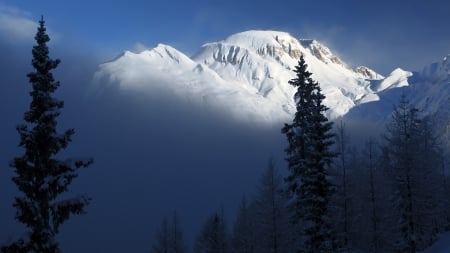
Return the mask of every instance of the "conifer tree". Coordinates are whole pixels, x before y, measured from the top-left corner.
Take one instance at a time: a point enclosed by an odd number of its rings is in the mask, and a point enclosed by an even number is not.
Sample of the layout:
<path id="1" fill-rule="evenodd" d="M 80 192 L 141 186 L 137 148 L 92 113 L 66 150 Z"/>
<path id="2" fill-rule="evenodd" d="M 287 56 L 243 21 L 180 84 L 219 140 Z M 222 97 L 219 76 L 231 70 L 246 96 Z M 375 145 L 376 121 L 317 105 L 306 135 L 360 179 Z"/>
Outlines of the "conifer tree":
<path id="1" fill-rule="evenodd" d="M 437 221 L 438 206 L 436 197 L 438 192 L 435 186 L 438 185 L 439 162 L 440 158 L 437 150 L 432 132 L 427 122 L 429 120 L 423 120 L 418 117 L 418 110 L 411 105 L 404 95 L 403 95 L 398 106 L 395 110 L 391 121 L 388 125 L 385 140 L 386 160 L 385 165 L 390 171 L 394 190 L 393 197 L 398 222 L 397 227 L 400 235 L 397 244 L 398 251 L 414 253 L 424 248 L 432 243 L 438 230 Z"/>
<path id="2" fill-rule="evenodd" d="M 195 247 L 196 253 L 224 253 L 228 252 L 228 241 L 225 222 L 224 223 L 223 215 L 219 215 L 216 211 L 216 213 L 209 217 L 205 223 L 200 234 L 197 238 Z"/>
<path id="3" fill-rule="evenodd" d="M 256 252 L 263 253 L 274 253 L 287 252 L 291 246 L 290 243 L 291 236 L 289 236 L 290 228 L 287 206 L 288 199 L 283 188 L 283 181 L 282 177 L 278 172 L 272 159 L 270 159 L 267 168 L 261 177 L 253 203 L 255 226 L 255 235 L 257 243 L 256 248 Z"/>
<path id="4" fill-rule="evenodd" d="M 325 97 L 322 93 L 318 83 L 311 78 L 311 73 L 307 71 L 307 65 L 302 55 L 298 64 L 295 68 L 296 77 L 288 82 L 297 89 L 294 98 L 296 105 L 296 112 L 292 123 L 284 126 L 281 132 L 286 135 L 289 145 L 285 150 L 287 157 L 289 172 L 287 179 L 289 190 L 293 194 L 295 211 L 294 221 L 302 224 L 304 236 L 304 246 L 302 250 L 313 253 L 324 252 L 332 252 L 335 245 L 335 236 L 331 228 L 328 207 L 333 190 L 328 178 L 327 168 L 335 155 L 330 150 L 333 143 L 332 124 L 324 114 L 328 109 L 322 102 Z"/>
<path id="5" fill-rule="evenodd" d="M 388 165 L 391 172 L 395 177 L 394 185 L 396 190 L 393 195 L 395 207 L 399 209 L 399 229 L 401 232 L 401 239 L 397 242 L 399 250 L 410 253 L 415 253 L 417 249 L 417 230 L 414 216 L 416 212 L 415 201 L 413 201 L 415 185 L 413 181 L 414 159 L 418 154 L 416 149 L 419 121 L 417 114 L 418 110 L 410 105 L 405 96 L 402 96 L 401 100 L 398 106 L 395 110 L 391 121 L 388 125 L 387 133 L 385 138 L 387 143 L 385 148 L 388 152 Z"/>
<path id="6" fill-rule="evenodd" d="M 2 252 L 44 252 L 49 253 L 60 252 L 58 244 L 55 239 L 61 224 L 68 220 L 72 214 L 82 214 L 90 200 L 86 195 L 69 199 L 61 199 L 60 195 L 67 191 L 73 179 L 77 177 L 77 170 L 82 167 L 88 167 L 93 160 L 59 160 L 58 153 L 66 148 L 71 141 L 74 130 L 70 129 L 62 133 L 57 133 L 57 119 L 63 106 L 63 101 L 54 98 L 53 94 L 60 85 L 53 77 L 52 70 L 56 68 L 61 61 L 50 59 L 47 43 L 50 39 L 46 32 L 45 23 L 42 17 L 35 38 L 37 43 L 32 50 L 34 71 L 27 75 L 32 86 L 30 107 L 24 116 L 25 123 L 17 127 L 20 137 L 20 142 L 19 146 L 25 149 L 24 154 L 13 159 L 10 165 L 15 169 L 14 181 L 22 195 L 15 198 L 14 206 L 16 210 L 16 219 L 25 225 L 29 230 L 28 237 L 2 248 Z"/>
<path id="7" fill-rule="evenodd" d="M 339 161 L 338 161 L 341 171 L 342 179 L 340 183 L 340 189 L 338 194 L 340 198 L 340 205 L 342 209 L 342 246 L 347 252 L 349 248 L 349 233 L 350 219 L 349 215 L 351 207 L 350 208 L 349 186 L 347 157 L 348 147 L 348 140 L 349 138 L 346 132 L 345 123 L 341 122 L 337 129 L 336 141 L 338 152 Z"/>

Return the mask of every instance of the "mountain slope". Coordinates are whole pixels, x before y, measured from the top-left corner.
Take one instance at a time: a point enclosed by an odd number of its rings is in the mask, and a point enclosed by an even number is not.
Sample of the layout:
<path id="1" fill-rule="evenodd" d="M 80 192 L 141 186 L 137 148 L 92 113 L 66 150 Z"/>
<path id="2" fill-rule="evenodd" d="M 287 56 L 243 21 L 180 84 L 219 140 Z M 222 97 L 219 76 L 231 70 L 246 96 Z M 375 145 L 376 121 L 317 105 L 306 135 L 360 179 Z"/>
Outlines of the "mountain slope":
<path id="1" fill-rule="evenodd" d="M 391 110 L 386 107 L 395 96 L 389 92 L 405 86 L 413 93 L 414 101 L 435 111 L 444 98 L 439 98 L 439 103 L 426 100 L 422 91 L 416 91 L 425 87 L 432 97 L 440 87 L 432 89 L 433 83 L 445 83 L 448 78 L 448 59 L 441 64 L 430 65 L 419 74 L 397 69 L 385 78 L 375 71 L 363 66 L 353 69 L 331 52 L 329 48 L 314 40 L 299 40 L 287 33 L 274 31 L 247 31 L 232 35 L 222 41 L 209 43 L 202 46 L 197 54 L 191 58 L 167 45 L 159 45 L 153 49 L 144 51 L 138 54 L 127 52 L 115 60 L 101 65 L 95 77 L 96 83 L 116 83 L 121 89 L 152 93 L 163 92 L 167 95 L 206 108 L 221 111 L 239 120 L 273 124 L 278 124 L 290 119 L 296 108 L 292 98 L 295 91 L 287 82 L 294 77 L 293 69 L 300 57 L 304 56 L 314 79 L 319 82 L 326 97 L 324 102 L 330 109 L 327 116 L 332 119 L 349 114 L 353 117 L 370 115 L 374 104 L 383 111 L 378 114 L 385 114 Z M 417 85 L 409 85 L 412 79 Z M 354 109 L 360 106 L 362 110 Z M 369 103 L 369 106 L 361 106 Z"/>
<path id="2" fill-rule="evenodd" d="M 448 115 L 450 111 L 450 56 L 446 56 L 442 61 L 431 64 L 427 66 L 420 72 L 411 72 L 398 69 L 394 70 L 388 77 L 373 84 L 373 88 L 381 99 L 352 108 L 345 117 L 351 120 L 363 120 L 374 123 L 376 122 L 383 123 L 389 118 L 394 106 L 398 104 L 399 99 L 401 95 L 406 95 L 408 100 L 417 108 L 422 115 L 435 115 L 442 120 L 445 120 L 444 124 L 448 124 Z"/>
<path id="3" fill-rule="evenodd" d="M 370 89 L 370 82 L 361 74 L 349 68 L 337 57 L 332 54 L 330 50 L 316 41 L 308 40 L 298 40 L 286 33 L 271 31 L 249 31 L 232 35 L 223 41 L 205 44 L 199 53 L 192 58 L 196 61 L 203 63 L 219 74 L 225 80 L 231 82 L 239 82 L 242 86 L 255 92 L 266 98 L 279 101 L 289 113 L 293 113 L 294 107 L 292 103 L 293 90 L 287 82 L 294 77 L 293 68 L 297 63 L 302 54 L 309 66 L 309 70 L 313 73 L 313 78 L 319 82 L 326 97 L 325 104 L 331 108 L 329 116 L 333 118 L 341 116 L 361 101 L 368 95 L 373 93 Z"/>
<path id="4" fill-rule="evenodd" d="M 273 122 L 288 118 L 289 114 L 284 111 L 279 111 L 280 105 L 277 100 L 270 101 L 251 90 L 241 86 L 239 82 L 225 80 L 206 65 L 196 62 L 170 46 L 160 44 L 156 48 L 142 52 L 138 54 L 127 52 L 114 61 L 100 65 L 99 69 L 94 78 L 96 84 L 116 84 L 122 89 L 174 97 L 195 106 L 200 106 L 225 112 L 239 120 L 263 122 Z"/>

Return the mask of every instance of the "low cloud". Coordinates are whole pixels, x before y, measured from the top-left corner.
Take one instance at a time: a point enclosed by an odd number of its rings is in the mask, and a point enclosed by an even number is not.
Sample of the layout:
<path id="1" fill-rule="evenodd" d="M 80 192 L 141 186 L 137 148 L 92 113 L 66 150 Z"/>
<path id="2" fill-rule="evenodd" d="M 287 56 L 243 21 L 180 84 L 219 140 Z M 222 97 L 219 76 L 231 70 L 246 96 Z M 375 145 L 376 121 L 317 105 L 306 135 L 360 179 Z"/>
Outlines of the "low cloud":
<path id="1" fill-rule="evenodd" d="M 31 15 L 28 13 L 19 9 L 11 7 L 4 5 L 0 5 L 0 33 L 2 38 L 7 41 L 11 43 L 24 42 L 30 42 L 32 39 L 37 26 L 37 22 L 33 21 Z"/>
<path id="2" fill-rule="evenodd" d="M 31 45 L 38 25 L 38 22 L 34 20 L 34 18 L 29 12 L 13 7 L 6 5 L 0 3 L 0 40 L 6 43 L 14 45 L 18 44 L 24 44 Z M 51 30 L 47 28 L 47 31 L 51 38 L 53 42 L 60 40 L 62 36 L 61 34 Z"/>

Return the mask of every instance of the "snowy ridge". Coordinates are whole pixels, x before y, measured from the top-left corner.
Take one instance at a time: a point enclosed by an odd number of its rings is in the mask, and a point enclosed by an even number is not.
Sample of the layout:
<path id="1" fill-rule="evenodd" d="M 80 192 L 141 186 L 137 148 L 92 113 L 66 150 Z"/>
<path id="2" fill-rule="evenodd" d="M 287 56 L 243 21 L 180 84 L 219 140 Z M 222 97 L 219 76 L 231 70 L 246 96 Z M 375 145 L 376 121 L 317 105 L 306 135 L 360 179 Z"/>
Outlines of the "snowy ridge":
<path id="1" fill-rule="evenodd" d="M 424 79 L 428 79 L 433 82 L 437 82 L 442 81 L 446 79 L 448 80 L 448 77 L 450 73 L 450 54 L 449 54 L 440 62 L 433 63 L 427 66 L 422 70 L 421 75 Z"/>
<path id="2" fill-rule="evenodd" d="M 355 68 L 355 72 L 359 74 L 362 78 L 370 80 L 380 80 L 386 78 L 373 70 L 367 67 L 363 66 L 359 66 Z"/>
<path id="3" fill-rule="evenodd" d="M 290 119 L 295 109 L 292 97 L 295 91 L 287 82 L 294 77 L 293 69 L 297 64 L 300 56 L 304 56 L 313 78 L 318 81 L 326 97 L 324 102 L 330 109 L 327 116 L 332 119 L 345 115 L 354 108 L 363 104 L 382 100 L 381 96 L 396 88 L 409 87 L 413 73 L 396 68 L 386 79 L 375 71 L 363 66 L 353 69 L 332 53 L 330 49 L 314 40 L 299 40 L 287 33 L 275 31 L 246 31 L 229 36 L 223 41 L 208 43 L 202 46 L 197 54 L 191 58 L 169 46 L 160 44 L 156 48 L 144 51 L 138 54 L 127 52 L 115 60 L 101 65 L 95 76 L 97 83 L 117 83 L 120 88 L 144 91 L 164 90 L 180 99 L 208 108 L 213 108 L 227 113 L 240 120 L 276 124 Z M 446 57 L 442 63 L 431 65 L 423 70 L 419 78 L 429 80 L 448 80 L 450 57 Z"/>
<path id="4" fill-rule="evenodd" d="M 450 53 L 448 56 L 444 57 L 442 61 L 430 64 L 423 69 L 421 73 L 416 73 L 416 81 L 411 86 L 412 101 L 422 109 L 425 114 L 440 113 L 450 113 Z"/>
<path id="5" fill-rule="evenodd" d="M 384 123 L 389 117 L 394 107 L 398 103 L 400 96 L 406 95 L 408 100 L 417 108 L 422 116 L 429 115 L 434 115 L 447 122 L 440 122 L 444 124 L 449 124 L 447 115 L 450 113 L 450 72 L 448 57 L 446 57 L 440 62 L 433 63 L 427 66 L 420 72 L 415 72 L 405 71 L 399 68 L 396 69 L 386 78 L 372 83 L 372 89 L 378 93 L 379 100 L 371 101 L 374 103 L 366 103 L 352 109 L 345 117 L 354 120 L 365 120 L 369 122 L 373 122 Z"/>
<path id="6" fill-rule="evenodd" d="M 374 82 L 371 88 L 376 92 L 380 92 L 387 89 L 393 88 L 397 88 L 410 85 L 409 84 L 407 79 L 413 75 L 413 73 L 412 72 L 401 70 L 403 69 L 398 68 L 394 70 L 393 70 L 388 77 L 383 79 L 379 80 L 379 82 Z"/>
<path id="7" fill-rule="evenodd" d="M 144 51 L 138 54 L 126 52 L 116 60 L 100 65 L 94 77 L 94 81 L 97 85 L 115 83 L 122 89 L 143 92 L 168 94 L 193 105 L 199 105 L 221 110 L 239 120 L 262 122 L 274 122 L 287 119 L 290 114 L 277 110 L 281 105 L 277 104 L 278 101 L 268 101 L 251 89 L 243 89 L 239 83 L 226 81 L 206 65 L 194 61 L 182 53 L 169 46 L 160 44 L 156 48 Z M 256 117 L 254 112 L 258 112 Z"/>
<path id="8" fill-rule="evenodd" d="M 329 48 L 319 43 L 318 41 L 314 40 L 301 40 L 301 42 L 304 46 L 310 50 L 311 54 L 315 56 L 317 58 L 327 64 L 332 63 L 339 65 L 345 68 L 349 67 L 344 63 L 336 56 L 333 54 Z"/>

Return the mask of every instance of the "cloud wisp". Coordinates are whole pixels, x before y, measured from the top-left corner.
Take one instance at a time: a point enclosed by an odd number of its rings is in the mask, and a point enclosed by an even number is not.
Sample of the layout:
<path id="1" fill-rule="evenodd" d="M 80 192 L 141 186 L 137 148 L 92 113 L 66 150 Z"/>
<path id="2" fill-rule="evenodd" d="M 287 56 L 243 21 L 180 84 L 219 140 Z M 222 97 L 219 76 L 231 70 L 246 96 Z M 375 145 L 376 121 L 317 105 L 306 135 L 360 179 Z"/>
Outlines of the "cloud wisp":
<path id="1" fill-rule="evenodd" d="M 30 13 L 23 11 L 19 9 L 0 4 L 0 33 L 5 40 L 10 43 L 25 42 L 31 42 L 32 38 L 37 26 L 37 22 L 33 21 Z"/>

